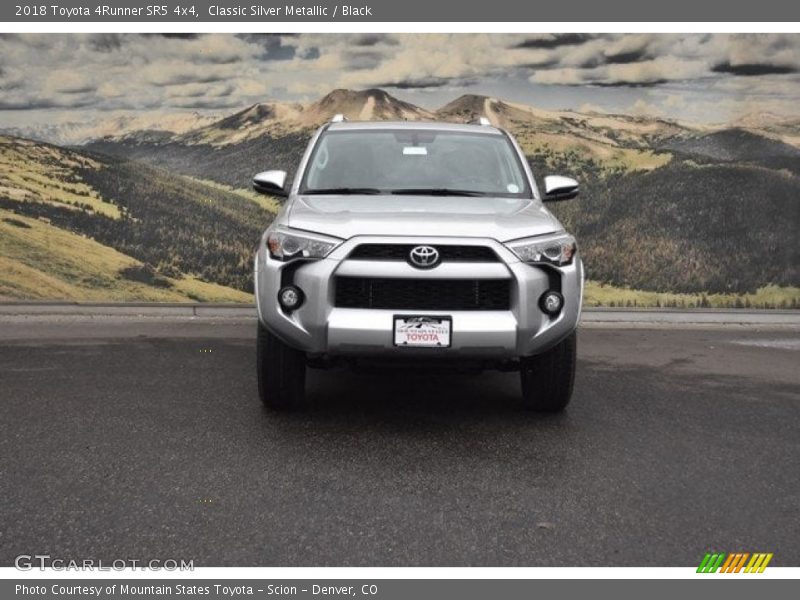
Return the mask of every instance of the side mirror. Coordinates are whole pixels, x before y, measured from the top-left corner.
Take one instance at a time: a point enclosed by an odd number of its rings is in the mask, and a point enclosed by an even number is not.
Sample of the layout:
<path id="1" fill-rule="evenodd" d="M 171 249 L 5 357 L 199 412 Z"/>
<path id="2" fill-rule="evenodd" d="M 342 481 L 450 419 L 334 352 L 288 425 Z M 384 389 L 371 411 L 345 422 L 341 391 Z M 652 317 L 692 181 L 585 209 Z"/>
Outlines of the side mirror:
<path id="1" fill-rule="evenodd" d="M 252 182 L 253 188 L 256 192 L 264 194 L 284 197 L 288 196 L 288 192 L 285 188 L 286 177 L 287 175 L 285 171 L 275 170 L 260 172 L 254 176 Z"/>
<path id="2" fill-rule="evenodd" d="M 569 177 L 557 176 L 548 176 L 544 178 L 545 190 L 544 202 L 569 200 L 578 196 L 579 190 L 579 185 L 577 181 Z"/>

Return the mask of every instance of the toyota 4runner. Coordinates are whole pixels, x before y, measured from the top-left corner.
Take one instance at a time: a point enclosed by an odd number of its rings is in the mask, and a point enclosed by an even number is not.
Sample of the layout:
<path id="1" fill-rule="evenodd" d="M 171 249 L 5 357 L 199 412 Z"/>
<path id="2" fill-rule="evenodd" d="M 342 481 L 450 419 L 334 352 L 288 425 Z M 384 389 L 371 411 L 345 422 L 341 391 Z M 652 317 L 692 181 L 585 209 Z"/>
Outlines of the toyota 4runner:
<path id="1" fill-rule="evenodd" d="M 582 305 L 583 271 L 575 240 L 542 203 L 576 197 L 579 186 L 573 178 L 546 176 L 541 194 L 523 152 L 511 135 L 482 118 L 476 125 L 423 122 L 349 122 L 339 115 L 318 130 L 306 149 L 293 183 L 287 186 L 285 171 L 267 171 L 254 176 L 253 187 L 261 193 L 289 197 L 262 237 L 255 258 L 255 297 L 258 314 L 257 355 L 259 394 L 266 406 L 282 409 L 295 408 L 304 403 L 306 368 L 340 364 L 379 363 L 394 365 L 443 366 L 520 370 L 523 403 L 534 410 L 560 411 L 568 404 L 572 392 L 576 361 L 576 329 Z"/>

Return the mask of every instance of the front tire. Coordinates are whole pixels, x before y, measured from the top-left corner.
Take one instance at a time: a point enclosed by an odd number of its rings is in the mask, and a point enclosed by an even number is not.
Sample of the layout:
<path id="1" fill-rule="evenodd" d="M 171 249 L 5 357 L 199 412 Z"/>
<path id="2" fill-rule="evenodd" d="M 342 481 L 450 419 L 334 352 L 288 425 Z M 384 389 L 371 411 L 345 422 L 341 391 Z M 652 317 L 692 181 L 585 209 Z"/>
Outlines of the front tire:
<path id="1" fill-rule="evenodd" d="M 523 405 L 528 409 L 540 412 L 560 412 L 568 405 L 573 391 L 576 366 L 577 340 L 577 334 L 574 330 L 570 335 L 548 351 L 541 354 L 520 359 L 520 369 Z"/>
<path id="2" fill-rule="evenodd" d="M 260 398 L 265 405 L 271 409 L 278 410 L 295 410 L 305 405 L 305 388 L 306 358 L 304 353 L 287 345 L 271 333 L 259 322 L 257 334 L 257 363 L 258 389 Z"/>

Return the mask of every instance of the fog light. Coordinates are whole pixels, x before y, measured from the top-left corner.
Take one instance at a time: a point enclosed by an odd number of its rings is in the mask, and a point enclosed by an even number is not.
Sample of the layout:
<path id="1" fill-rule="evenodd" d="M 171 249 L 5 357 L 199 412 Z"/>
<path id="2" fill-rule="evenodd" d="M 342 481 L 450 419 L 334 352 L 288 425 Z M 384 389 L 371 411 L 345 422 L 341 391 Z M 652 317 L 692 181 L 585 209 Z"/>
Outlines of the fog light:
<path id="1" fill-rule="evenodd" d="M 303 301 L 303 294 L 301 290 L 295 286 L 290 285 L 283 288 L 279 291 L 278 299 L 281 306 L 287 310 L 293 310 L 299 307 Z"/>
<path id="2" fill-rule="evenodd" d="M 562 309 L 564 300 L 562 295 L 558 292 L 554 291 L 547 291 L 541 297 L 539 303 L 541 309 L 547 314 L 553 316 L 558 314 Z"/>

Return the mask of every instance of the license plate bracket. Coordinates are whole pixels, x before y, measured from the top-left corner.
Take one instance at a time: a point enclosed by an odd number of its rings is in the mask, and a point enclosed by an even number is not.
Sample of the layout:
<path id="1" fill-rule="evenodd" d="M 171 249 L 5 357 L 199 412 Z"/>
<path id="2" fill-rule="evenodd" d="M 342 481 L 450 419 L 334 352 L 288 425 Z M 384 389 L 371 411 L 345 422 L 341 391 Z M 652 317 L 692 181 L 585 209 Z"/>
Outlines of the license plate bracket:
<path id="1" fill-rule="evenodd" d="M 393 341 L 395 347 L 430 348 L 447 348 L 451 347 L 452 329 L 452 317 L 437 315 L 394 315 L 393 320 Z"/>

